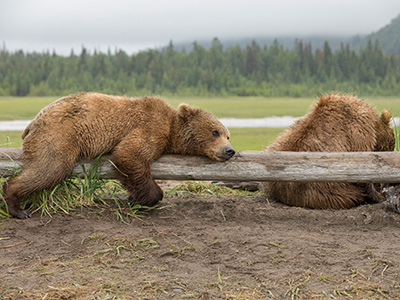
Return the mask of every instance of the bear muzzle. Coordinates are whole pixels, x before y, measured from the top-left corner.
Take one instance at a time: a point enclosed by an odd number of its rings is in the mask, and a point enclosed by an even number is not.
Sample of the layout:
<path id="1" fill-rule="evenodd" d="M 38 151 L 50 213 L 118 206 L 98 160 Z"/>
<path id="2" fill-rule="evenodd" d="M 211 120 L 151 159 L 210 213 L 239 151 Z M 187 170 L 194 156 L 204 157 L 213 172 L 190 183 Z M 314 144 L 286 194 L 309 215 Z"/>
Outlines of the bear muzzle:
<path id="1" fill-rule="evenodd" d="M 222 153 L 216 153 L 216 155 L 220 160 L 224 161 L 228 160 L 234 156 L 236 152 L 233 147 L 229 144 L 223 148 L 221 152 Z"/>
<path id="2" fill-rule="evenodd" d="M 232 146 L 230 144 L 228 147 L 227 145 L 224 149 L 225 156 L 229 159 L 234 156 L 236 152 Z"/>

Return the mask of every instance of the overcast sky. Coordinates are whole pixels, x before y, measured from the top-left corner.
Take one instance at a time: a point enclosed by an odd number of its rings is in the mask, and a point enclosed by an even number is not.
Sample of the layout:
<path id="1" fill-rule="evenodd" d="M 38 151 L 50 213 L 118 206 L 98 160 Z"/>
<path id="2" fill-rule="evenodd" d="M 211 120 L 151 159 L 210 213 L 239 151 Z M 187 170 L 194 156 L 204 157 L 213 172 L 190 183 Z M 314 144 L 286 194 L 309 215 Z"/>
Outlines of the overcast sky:
<path id="1" fill-rule="evenodd" d="M 132 0 L 0 0 L 0 42 L 5 44 L 6 48 L 13 51 L 17 49 L 42 52 L 48 50 L 61 54 L 68 55 L 73 47 L 79 53 L 83 45 L 90 50 L 96 49 L 105 52 L 109 49 L 122 49 L 130 54 L 139 50 L 166 45 L 171 40 L 175 43 L 186 41 L 191 42 L 211 39 L 217 37 L 221 40 L 241 37 L 280 36 L 339 35 L 348 36 L 367 34 L 378 30 L 400 14 L 400 0 L 213 0 L 144 0 L 140 1 Z"/>

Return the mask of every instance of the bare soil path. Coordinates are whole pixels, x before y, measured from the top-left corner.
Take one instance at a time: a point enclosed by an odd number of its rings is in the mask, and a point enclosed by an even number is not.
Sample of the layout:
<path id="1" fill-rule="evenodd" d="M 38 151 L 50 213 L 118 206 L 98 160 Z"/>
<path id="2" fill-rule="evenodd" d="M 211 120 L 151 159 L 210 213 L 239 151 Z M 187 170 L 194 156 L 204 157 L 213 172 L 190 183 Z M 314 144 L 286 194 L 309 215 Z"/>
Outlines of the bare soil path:
<path id="1" fill-rule="evenodd" d="M 337 211 L 321 211 L 290 207 L 277 203 L 268 203 L 262 194 L 251 196 L 225 196 L 221 197 L 184 195 L 167 197 L 162 203 L 165 207 L 146 214 L 140 219 L 129 219 L 129 224 L 118 221 L 114 213 L 107 209 L 100 214 L 96 208 L 90 208 L 71 214 L 55 214 L 52 218 L 35 213 L 30 220 L 7 219 L 0 222 L 0 299 L 362 299 L 400 299 L 400 215 L 386 210 L 383 204 L 365 205 L 354 209 Z"/>

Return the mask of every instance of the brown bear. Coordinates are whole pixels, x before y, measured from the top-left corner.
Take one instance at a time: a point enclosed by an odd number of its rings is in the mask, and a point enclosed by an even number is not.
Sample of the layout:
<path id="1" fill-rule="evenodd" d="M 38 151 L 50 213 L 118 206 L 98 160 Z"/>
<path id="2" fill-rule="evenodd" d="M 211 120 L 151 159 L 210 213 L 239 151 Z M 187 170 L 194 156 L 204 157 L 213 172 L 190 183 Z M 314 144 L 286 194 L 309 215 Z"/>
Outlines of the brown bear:
<path id="1" fill-rule="evenodd" d="M 156 97 L 131 98 L 93 93 L 79 93 L 62 98 L 42 109 L 22 134 L 23 142 L 22 149 L 23 171 L 3 184 L 3 194 L 10 214 L 19 218 L 26 218 L 30 216 L 29 212 L 20 209 L 20 202 L 26 196 L 34 192 L 53 187 L 67 176 L 76 163 L 81 160 L 94 158 L 102 154 L 110 153 L 112 162 L 116 165 L 116 176 L 138 204 L 152 206 L 163 198 L 163 192 L 153 179 L 150 170 L 150 162 L 158 158 L 164 153 L 205 156 L 217 161 L 226 161 L 234 155 L 235 151 L 228 141 L 230 132 L 213 114 L 199 108 L 194 108 L 182 103 L 177 110 L 172 107 L 164 100 Z"/>
<path id="2" fill-rule="evenodd" d="M 362 100 L 350 95 L 329 94 L 321 97 L 308 113 L 289 127 L 269 146 L 264 149 L 268 151 L 329 152 L 389 151 L 393 151 L 395 146 L 395 139 L 393 130 L 390 126 L 391 114 L 386 110 L 379 116 L 371 106 Z M 380 200 L 380 195 L 372 184 L 332 183 L 264 182 L 260 184 L 268 197 L 292 206 L 320 209 L 343 209 L 353 207 L 363 202 L 371 201 L 375 202 Z"/>

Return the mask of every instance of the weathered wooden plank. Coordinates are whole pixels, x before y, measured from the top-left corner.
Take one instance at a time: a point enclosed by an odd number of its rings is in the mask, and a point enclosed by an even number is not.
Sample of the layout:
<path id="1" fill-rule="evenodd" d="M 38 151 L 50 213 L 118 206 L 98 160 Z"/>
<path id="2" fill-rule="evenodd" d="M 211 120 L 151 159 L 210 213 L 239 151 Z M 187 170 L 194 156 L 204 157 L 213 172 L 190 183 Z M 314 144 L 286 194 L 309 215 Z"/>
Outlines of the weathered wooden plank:
<path id="1" fill-rule="evenodd" d="M 152 175 L 156 179 L 185 180 L 209 180 L 232 181 L 286 181 L 309 182 L 361 182 L 394 183 L 400 182 L 400 153 L 396 152 L 278 152 L 253 151 L 243 151 L 227 162 L 215 162 L 205 157 L 199 157 L 175 155 L 164 155 L 159 159 L 151 164 Z M 21 154 L 19 149 L 0 149 L 0 176 L 10 176 L 14 173 L 11 170 L 20 165 Z M 113 178 L 112 167 L 105 155 L 100 175 L 104 178 Z M 78 165 L 73 172 L 80 175 L 81 169 Z M 15 162 L 10 162 L 11 158 Z"/>
<path id="2" fill-rule="evenodd" d="M 21 160 L 21 156 L 22 152 L 21 153 L 21 148 L 0 148 L 0 161 L 4 161 L 5 159 L 6 161 L 13 160 L 17 160 L 15 161 Z"/>

